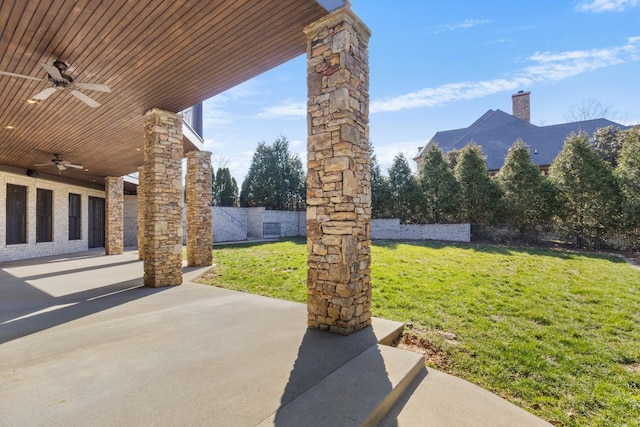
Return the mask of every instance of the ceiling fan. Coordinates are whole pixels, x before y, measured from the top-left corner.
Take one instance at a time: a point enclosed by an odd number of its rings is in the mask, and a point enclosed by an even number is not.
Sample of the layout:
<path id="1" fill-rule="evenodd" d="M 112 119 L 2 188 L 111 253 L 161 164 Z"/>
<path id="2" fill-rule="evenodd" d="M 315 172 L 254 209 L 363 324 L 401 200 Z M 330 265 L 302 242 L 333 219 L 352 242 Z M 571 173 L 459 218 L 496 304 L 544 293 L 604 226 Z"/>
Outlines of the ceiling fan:
<path id="1" fill-rule="evenodd" d="M 44 64 L 40 64 L 46 71 L 49 77 L 45 79 L 13 73 L 0 71 L 0 74 L 15 77 L 33 80 L 53 83 L 53 87 L 45 89 L 32 97 L 33 100 L 43 101 L 47 99 L 58 90 L 65 90 L 75 97 L 91 107 L 96 108 L 101 104 L 79 91 L 79 89 L 107 92 L 111 92 L 110 88 L 106 85 L 89 83 L 75 83 L 71 77 L 65 73 L 68 67 L 63 61 L 55 61 L 52 65 Z"/>
<path id="2" fill-rule="evenodd" d="M 60 159 L 60 157 L 58 154 L 54 154 L 54 158 L 48 163 L 37 164 L 33 166 L 50 166 L 55 165 L 60 171 L 65 170 L 68 168 L 83 169 L 83 165 L 74 164 L 68 161 Z"/>

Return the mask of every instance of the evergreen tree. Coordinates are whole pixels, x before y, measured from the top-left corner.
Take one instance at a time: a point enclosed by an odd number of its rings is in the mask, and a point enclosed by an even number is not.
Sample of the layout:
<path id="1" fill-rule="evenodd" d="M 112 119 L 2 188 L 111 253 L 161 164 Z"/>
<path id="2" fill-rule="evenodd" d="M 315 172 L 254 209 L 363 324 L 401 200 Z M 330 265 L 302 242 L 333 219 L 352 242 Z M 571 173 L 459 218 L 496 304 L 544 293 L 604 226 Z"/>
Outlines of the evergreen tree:
<path id="1" fill-rule="evenodd" d="M 619 155 L 622 148 L 623 140 L 626 133 L 618 128 L 613 128 L 613 126 L 606 126 L 608 127 L 601 128 L 596 131 L 594 135 L 594 144 L 596 151 L 600 156 L 602 158 L 614 168 L 617 166 Z"/>
<path id="2" fill-rule="evenodd" d="M 460 186 L 460 219 L 465 222 L 486 224 L 492 222 L 496 213 L 500 199 L 500 194 L 498 186 L 489 175 L 486 165 L 486 159 L 478 145 L 472 143 L 461 149 L 457 158 L 458 162 L 455 168 L 455 176 Z"/>
<path id="3" fill-rule="evenodd" d="M 458 157 L 460 153 L 460 150 L 455 149 L 453 150 L 448 151 L 446 156 L 447 162 L 452 173 L 455 173 L 455 168 L 458 162 Z"/>
<path id="4" fill-rule="evenodd" d="M 570 135 L 566 140 L 563 148 L 554 161 L 550 168 L 550 178 L 558 188 L 560 207 L 559 216 L 562 221 L 577 232 L 579 239 L 593 242 L 603 236 L 616 222 L 620 205 L 619 200 L 619 192 L 611 166 L 598 155 L 595 149 L 590 143 L 586 134 Z"/>
<path id="5" fill-rule="evenodd" d="M 533 164 L 528 146 L 518 139 L 509 150 L 504 164 L 496 178 L 502 193 L 502 204 L 505 221 L 523 232 L 532 230 L 535 225 L 550 218 L 550 208 L 549 191 L 544 178 L 537 166 Z"/>
<path id="6" fill-rule="evenodd" d="M 219 168 L 214 175 L 212 169 L 213 185 L 213 201 L 216 206 L 236 206 L 238 199 L 238 187 L 235 179 L 232 177 L 228 168 Z"/>
<path id="7" fill-rule="evenodd" d="M 300 210 L 305 208 L 306 194 L 305 178 L 301 162 L 298 156 L 290 154 L 287 139 L 281 135 L 270 147 L 263 142 L 259 143 L 253 158 L 246 178 L 242 185 L 240 200 L 242 206 L 252 207 L 258 206 L 276 210 Z"/>
<path id="8" fill-rule="evenodd" d="M 637 126 L 625 132 L 622 148 L 615 173 L 619 181 L 622 198 L 622 211 L 624 219 L 624 224 L 628 229 L 640 227 L 640 126 Z"/>
<path id="9" fill-rule="evenodd" d="M 402 153 L 395 156 L 392 165 L 389 169 L 389 182 L 391 193 L 391 197 L 392 213 L 394 217 L 400 218 L 401 222 L 411 222 L 418 208 L 418 203 L 419 193 L 417 183 L 406 158 Z"/>
<path id="10" fill-rule="evenodd" d="M 418 181 L 422 197 L 419 217 L 423 222 L 432 223 L 439 223 L 450 222 L 454 220 L 458 209 L 458 199 L 459 185 L 440 149 L 436 144 L 429 144 L 424 153 L 418 177 Z"/>
<path id="11" fill-rule="evenodd" d="M 391 192 L 388 180 L 382 174 L 375 154 L 373 154 L 373 148 L 371 148 L 371 185 L 372 207 L 372 218 L 389 218 L 392 216 L 391 211 Z"/>

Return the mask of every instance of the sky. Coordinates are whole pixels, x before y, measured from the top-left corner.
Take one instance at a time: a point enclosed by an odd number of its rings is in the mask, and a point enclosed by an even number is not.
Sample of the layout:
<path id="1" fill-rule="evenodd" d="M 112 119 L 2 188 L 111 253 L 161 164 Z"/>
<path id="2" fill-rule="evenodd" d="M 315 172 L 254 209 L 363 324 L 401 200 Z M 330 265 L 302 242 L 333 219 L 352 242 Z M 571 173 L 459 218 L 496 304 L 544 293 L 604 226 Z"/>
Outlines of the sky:
<path id="1" fill-rule="evenodd" d="M 370 140 L 379 163 L 384 173 L 399 152 L 412 159 L 437 131 L 467 127 L 489 109 L 512 112 L 511 95 L 521 90 L 531 91 L 531 123 L 541 126 L 567 122 L 570 111 L 584 102 L 598 102 L 610 111 L 609 119 L 627 125 L 640 123 L 640 0 L 540 0 L 536 1 L 380 0 L 352 0 L 352 10 L 373 30 L 369 45 L 370 85 Z M 303 55 L 204 102 L 204 127 L 205 150 L 212 151 L 212 167 L 228 167 L 240 186 L 246 175 L 258 142 L 270 144 L 282 135 L 290 141 L 290 152 L 298 155 L 306 166 L 306 56 Z"/>

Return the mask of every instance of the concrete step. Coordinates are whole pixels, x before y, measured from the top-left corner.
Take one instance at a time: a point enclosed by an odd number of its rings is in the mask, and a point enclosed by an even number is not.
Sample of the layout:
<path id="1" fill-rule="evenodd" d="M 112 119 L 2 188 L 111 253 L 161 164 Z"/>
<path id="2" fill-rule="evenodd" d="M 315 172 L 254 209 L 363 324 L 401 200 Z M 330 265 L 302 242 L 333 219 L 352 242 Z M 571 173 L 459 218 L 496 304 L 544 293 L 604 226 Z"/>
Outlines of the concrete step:
<path id="1" fill-rule="evenodd" d="M 405 323 L 378 318 L 372 318 L 372 329 L 378 343 L 387 346 L 392 346 L 399 341 L 403 333 Z"/>
<path id="2" fill-rule="evenodd" d="M 378 427 L 417 426 L 479 427 L 553 427 L 550 423 L 545 421 L 490 392 L 464 380 L 434 369 L 430 368 L 419 374 L 401 397 L 388 412 Z"/>
<path id="3" fill-rule="evenodd" d="M 288 404 L 280 408 L 268 418 L 259 424 L 260 427 L 273 426 L 282 427 L 308 425 L 333 427 L 338 426 L 377 426 L 393 405 L 417 376 L 425 370 L 423 355 L 377 344 L 369 348 L 335 371 Z"/>

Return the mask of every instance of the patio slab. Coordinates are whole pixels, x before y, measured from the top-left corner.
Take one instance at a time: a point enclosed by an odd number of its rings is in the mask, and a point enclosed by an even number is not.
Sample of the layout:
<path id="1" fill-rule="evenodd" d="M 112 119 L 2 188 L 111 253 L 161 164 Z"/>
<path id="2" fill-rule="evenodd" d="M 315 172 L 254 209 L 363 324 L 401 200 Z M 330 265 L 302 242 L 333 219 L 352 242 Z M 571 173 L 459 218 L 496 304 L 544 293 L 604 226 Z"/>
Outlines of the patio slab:
<path id="1" fill-rule="evenodd" d="M 417 355 L 377 344 L 394 335 L 402 324 L 374 318 L 374 327 L 347 337 L 307 329 L 305 305 L 196 284 L 191 281 L 207 269 L 185 269 L 185 283 L 178 287 L 154 289 L 141 287 L 142 265 L 134 251 L 127 251 L 123 255 L 103 256 L 94 250 L 88 253 L 0 264 L 0 424 L 10 426 L 84 426 L 205 425 L 228 426 L 282 425 L 322 425 L 337 413 L 344 420 L 343 425 L 359 425 L 363 419 L 354 408 L 362 404 L 357 400 L 372 396 L 372 375 L 382 384 L 398 384 L 404 375 L 420 375 L 386 418 L 385 425 L 446 425 L 452 410 L 477 404 L 467 396 L 484 396 L 478 403 L 490 409 L 466 414 L 490 414 L 493 407 L 516 425 L 547 425 L 526 412 L 468 383 L 451 385 L 445 378 L 414 368 Z M 324 412 L 310 412 L 310 403 L 332 395 L 343 405 L 327 402 Z M 485 420 L 476 419 L 472 425 L 496 425 L 490 416 Z M 335 392 L 353 384 L 353 393 Z M 420 386 L 426 382 L 431 384 L 425 393 Z M 302 396 L 313 396 L 311 401 L 300 400 Z M 499 400 L 486 400 L 487 394 Z M 442 397 L 434 400 L 434 392 Z"/>

